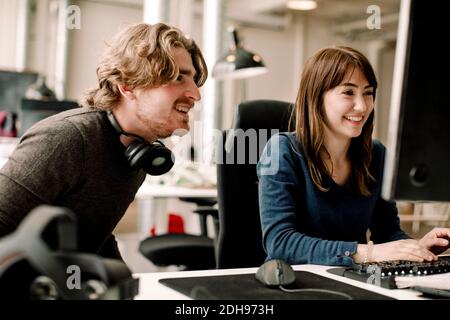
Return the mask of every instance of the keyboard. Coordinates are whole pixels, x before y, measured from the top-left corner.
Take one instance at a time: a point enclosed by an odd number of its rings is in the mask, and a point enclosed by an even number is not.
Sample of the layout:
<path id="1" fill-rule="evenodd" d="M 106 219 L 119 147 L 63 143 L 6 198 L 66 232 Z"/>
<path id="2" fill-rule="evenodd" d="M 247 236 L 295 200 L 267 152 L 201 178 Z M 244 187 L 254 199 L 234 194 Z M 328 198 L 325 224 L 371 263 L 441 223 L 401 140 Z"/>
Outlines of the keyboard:
<path id="1" fill-rule="evenodd" d="M 395 278 L 397 276 L 423 276 L 450 272 L 450 256 L 441 256 L 437 261 L 429 262 L 415 262 L 402 260 L 371 263 L 356 264 L 352 267 L 348 268 L 333 268 L 328 270 L 328 272 L 356 280 L 377 285 L 389 289 L 396 289 Z"/>

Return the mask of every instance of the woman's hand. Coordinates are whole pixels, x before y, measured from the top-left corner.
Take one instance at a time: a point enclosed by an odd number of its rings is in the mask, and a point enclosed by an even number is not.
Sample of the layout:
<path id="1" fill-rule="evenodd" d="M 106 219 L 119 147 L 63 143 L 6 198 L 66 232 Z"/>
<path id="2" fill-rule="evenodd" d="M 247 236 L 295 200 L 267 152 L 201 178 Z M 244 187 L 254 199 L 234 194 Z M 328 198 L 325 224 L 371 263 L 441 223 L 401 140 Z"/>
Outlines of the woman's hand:
<path id="1" fill-rule="evenodd" d="M 357 252 L 354 256 L 355 262 L 359 263 L 364 262 L 367 257 L 367 262 L 378 262 L 396 260 L 403 260 L 420 262 L 427 261 L 433 261 L 437 260 L 437 256 L 430 251 L 422 244 L 417 240 L 409 239 L 405 240 L 401 240 L 395 241 L 374 245 L 368 256 L 367 254 L 369 245 L 358 244 Z"/>
<path id="2" fill-rule="evenodd" d="M 437 255 L 445 251 L 450 248 L 450 228 L 435 228 L 429 232 L 418 241 L 421 245 Z"/>

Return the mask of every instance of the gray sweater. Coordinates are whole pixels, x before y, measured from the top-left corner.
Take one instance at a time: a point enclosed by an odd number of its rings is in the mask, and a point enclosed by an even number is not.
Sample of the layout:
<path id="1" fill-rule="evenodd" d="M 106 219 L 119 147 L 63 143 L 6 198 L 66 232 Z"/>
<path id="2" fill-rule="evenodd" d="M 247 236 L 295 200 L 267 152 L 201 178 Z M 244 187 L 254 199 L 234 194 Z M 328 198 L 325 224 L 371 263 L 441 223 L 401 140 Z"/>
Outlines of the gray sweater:
<path id="1" fill-rule="evenodd" d="M 118 135 L 107 119 L 105 112 L 92 108 L 77 108 L 56 115 L 43 120 L 28 130 L 7 163 L 0 171 L 0 237 L 13 231 L 30 210 L 41 204 L 48 204 L 66 207 L 74 211 L 77 217 L 79 251 L 97 253 L 111 257 L 119 257 L 116 245 L 111 233 L 125 212 L 145 178 L 145 174 L 142 170 L 136 171 L 131 170 L 124 156 L 125 147 L 120 143 Z"/>

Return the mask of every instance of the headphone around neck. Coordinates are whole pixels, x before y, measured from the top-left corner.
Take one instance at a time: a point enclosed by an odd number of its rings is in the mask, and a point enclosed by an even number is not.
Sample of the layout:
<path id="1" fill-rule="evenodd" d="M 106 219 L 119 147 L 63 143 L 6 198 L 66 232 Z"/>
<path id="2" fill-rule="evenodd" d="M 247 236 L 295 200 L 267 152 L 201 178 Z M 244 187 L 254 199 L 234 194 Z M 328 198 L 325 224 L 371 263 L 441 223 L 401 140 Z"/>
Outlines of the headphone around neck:
<path id="1" fill-rule="evenodd" d="M 166 173 L 173 167 L 175 156 L 162 142 L 158 140 L 151 144 L 147 142 L 141 137 L 137 135 L 125 132 L 122 129 L 111 111 L 107 111 L 107 116 L 109 121 L 117 133 L 136 138 L 126 149 L 125 156 L 132 169 L 143 169 L 148 174 L 154 176 L 158 176 Z"/>

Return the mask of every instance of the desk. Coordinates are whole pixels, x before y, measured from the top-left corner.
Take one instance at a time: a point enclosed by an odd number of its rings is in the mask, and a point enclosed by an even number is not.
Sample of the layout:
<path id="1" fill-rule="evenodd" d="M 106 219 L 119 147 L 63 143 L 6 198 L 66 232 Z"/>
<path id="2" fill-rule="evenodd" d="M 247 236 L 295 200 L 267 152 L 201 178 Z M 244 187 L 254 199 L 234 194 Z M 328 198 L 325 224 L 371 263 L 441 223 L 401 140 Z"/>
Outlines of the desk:
<path id="1" fill-rule="evenodd" d="M 7 137 L 0 137 L 0 168 L 7 162 L 9 157 L 13 152 L 17 145 L 19 141 L 19 138 Z"/>
<path id="2" fill-rule="evenodd" d="M 151 199 L 158 198 L 181 197 L 217 197 L 217 189 L 213 188 L 191 188 L 175 186 L 157 185 L 151 184 L 147 182 L 144 182 L 141 187 L 138 191 L 136 195 L 136 199 Z"/>
<path id="3" fill-rule="evenodd" d="M 165 200 L 169 198 L 192 197 L 202 198 L 207 197 L 213 198 L 217 196 L 217 189 L 213 188 L 191 188 L 175 186 L 157 185 L 148 183 L 146 180 L 144 182 L 138 191 L 136 195 L 138 209 L 138 232 L 140 232 L 148 235 L 150 229 L 155 225 L 159 227 L 158 229 L 164 228 L 167 223 L 166 216 L 158 213 L 162 212 L 166 212 L 165 207 L 165 201 L 158 201 L 161 200 Z"/>
<path id="4" fill-rule="evenodd" d="M 159 283 L 158 279 L 181 277 L 195 277 L 221 275 L 226 275 L 255 273 L 258 268 L 242 268 L 240 269 L 225 269 L 194 271 L 165 272 L 159 273 L 147 273 L 135 274 L 135 276 L 140 278 L 140 285 L 139 294 L 134 298 L 137 300 L 190 300 L 190 298 Z M 328 273 L 326 270 L 332 268 L 331 266 L 309 265 L 297 265 L 292 267 L 295 270 L 312 272 L 325 277 L 349 284 L 374 292 L 397 299 L 415 300 L 424 298 L 418 297 L 422 294 L 413 290 L 399 289 L 391 290 L 368 284 Z"/>

